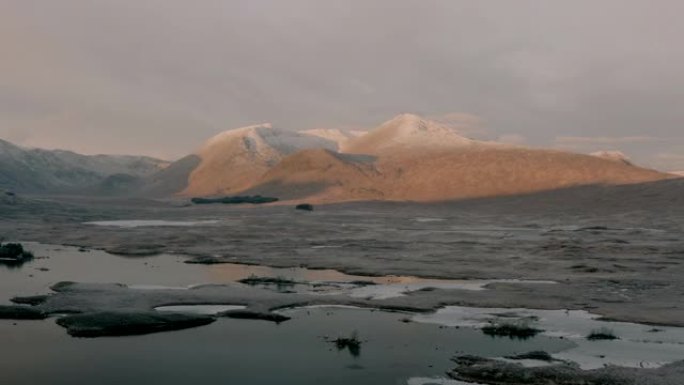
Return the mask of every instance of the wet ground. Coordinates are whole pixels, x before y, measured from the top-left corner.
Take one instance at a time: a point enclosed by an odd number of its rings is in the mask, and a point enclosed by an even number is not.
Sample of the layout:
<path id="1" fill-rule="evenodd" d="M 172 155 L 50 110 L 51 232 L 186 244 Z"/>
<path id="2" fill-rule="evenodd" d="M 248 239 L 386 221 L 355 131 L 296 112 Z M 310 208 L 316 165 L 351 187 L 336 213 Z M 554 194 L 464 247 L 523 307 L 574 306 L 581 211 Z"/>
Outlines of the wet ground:
<path id="1" fill-rule="evenodd" d="M 311 355 L 302 358 L 325 368 L 344 363 L 335 374 L 347 382 L 394 383 L 448 383 L 444 376 L 454 355 L 475 354 L 499 358 L 508 354 L 498 348 L 524 352 L 527 342 L 485 336 L 477 327 L 505 314 L 512 319 L 531 319 L 543 332 L 533 339 L 555 358 L 574 361 L 586 369 L 612 363 L 640 368 L 658 366 L 682 357 L 682 333 L 676 326 L 684 326 L 684 282 L 684 214 L 680 208 L 646 201 L 642 204 L 617 204 L 615 199 L 589 207 L 567 199 L 561 204 L 548 196 L 439 205 L 355 204 L 319 207 L 313 212 L 296 212 L 292 207 L 190 207 L 177 202 L 147 201 L 93 201 L 73 199 L 45 199 L 26 201 L 19 207 L 3 208 L 0 230 L 6 240 L 78 245 L 73 248 L 59 246 L 38 250 L 36 260 L 18 269 L 0 268 L 0 302 L 7 303 L 11 297 L 50 293 L 49 286 L 59 281 L 90 282 L 93 286 L 75 285 L 71 293 L 58 293 L 45 309 L 58 308 L 75 299 L 90 310 L 108 307 L 151 309 L 162 305 L 191 306 L 211 297 L 210 305 L 239 306 L 265 311 L 290 303 L 325 304 L 324 298 L 335 304 L 376 305 L 415 310 L 415 314 L 346 309 L 293 311 L 293 319 L 278 325 L 270 322 L 221 318 L 207 327 L 144 336 L 87 340 L 70 338 L 51 318 L 44 321 L 1 321 L 2 336 L 16 346 L 45 344 L 35 360 L 57 360 L 45 375 L 71 378 L 66 370 L 93 350 L 113 351 L 99 371 L 112 370 L 112 363 L 123 358 L 127 340 L 135 346 L 145 340 L 148 368 L 136 368 L 132 361 L 122 360 L 141 376 L 161 375 L 163 379 L 244 380 L 248 373 L 212 377 L 203 370 L 216 371 L 220 364 L 209 358 L 199 361 L 183 349 L 204 352 L 203 341 L 215 357 L 214 341 L 222 341 L 226 356 L 216 356 L 239 365 L 240 352 L 226 341 L 234 330 L 256 336 L 255 344 L 267 364 L 279 369 L 277 360 L 268 351 L 291 357 L 287 339 L 301 337 L 302 349 Z M 315 343 L 308 331 L 322 330 L 332 338 L 349 335 L 355 330 L 369 342 L 363 344 L 360 356 L 338 351 L 318 335 Z M 370 354 L 373 339 L 366 335 L 383 335 L 381 324 L 396 335 L 377 339 L 376 356 L 394 357 L 389 348 L 391 339 L 414 336 L 402 359 L 388 363 Z M 189 374 L 162 375 L 163 351 L 193 365 Z M 620 338 L 613 341 L 586 341 L 586 334 L 607 323 L 599 317 L 620 321 L 606 326 Z M 30 366 L 29 352 L 11 355 L 17 368 Z M 275 278 L 274 282 L 245 285 L 236 281 L 267 276 Z M 304 383 L 295 363 L 286 383 Z M 396 377 L 381 369 L 394 366 L 413 368 Z M 429 343 L 448 342 L 435 355 L 427 354 Z M 313 353 L 322 347 L 337 355 L 333 361 Z M 197 257 L 223 263 L 210 265 L 184 263 Z M 268 334 L 294 327 L 284 340 Z M 124 283 L 127 287 L 113 288 L 103 283 Z M 361 371 L 355 363 L 368 358 Z M 62 344 L 67 354 L 56 358 Z M 441 332 L 460 334 L 453 340 Z M 270 336 L 268 343 L 258 341 L 261 336 Z M 43 373 L 30 373 L 38 381 Z M 226 285 L 206 288 L 206 283 Z M 433 362 L 422 361 L 421 352 Z M 2 372 L 12 371 L 6 362 Z M 117 256 L 93 249 L 106 249 Z"/>
<path id="2" fill-rule="evenodd" d="M 39 363 L 41 359 L 51 363 L 25 378 L 37 383 L 56 375 L 67 384 L 74 379 L 58 372 L 78 357 L 99 351 L 99 373 L 111 371 L 108 360 L 118 360 L 128 371 L 150 380 L 184 384 L 190 378 L 167 368 L 169 358 L 163 354 L 173 353 L 173 360 L 191 360 L 186 351 L 202 352 L 202 365 L 211 368 L 229 359 L 235 370 L 191 375 L 203 381 L 238 381 L 242 383 L 257 384 L 281 380 L 285 383 L 317 383 L 333 373 L 338 382 L 414 384 L 425 378 L 428 383 L 444 382 L 453 356 L 474 355 L 500 359 L 534 351 L 545 351 L 557 359 L 576 363 L 585 369 L 600 368 L 607 364 L 647 368 L 658 367 L 684 358 L 684 329 L 602 321 L 586 311 L 479 308 L 435 305 L 435 311 L 426 313 L 392 312 L 343 306 L 318 305 L 276 310 L 292 319 L 281 324 L 251 320 L 220 319 L 214 324 L 194 329 L 164 333 L 165 338 L 142 336 L 85 340 L 68 337 L 52 318 L 41 321 L 0 321 L 0 335 L 9 342 L 3 345 L 3 356 L 12 357 L 6 369 Z M 117 309 L 116 292 L 123 289 L 138 294 L 139 299 L 151 293 L 165 293 L 164 301 L 189 301 L 176 293 L 199 292 L 188 302 L 197 304 L 149 306 L 158 311 L 216 315 L 225 311 L 244 309 L 251 305 L 231 305 L 231 299 L 219 305 L 215 296 L 203 296 L 201 290 L 208 284 L 218 285 L 211 289 L 245 290 L 240 298 L 251 298 L 250 291 L 269 292 L 287 302 L 286 297 L 303 294 L 320 298 L 323 304 L 330 297 L 332 303 L 345 303 L 339 296 L 358 297 L 358 290 L 375 290 L 364 306 L 384 306 L 384 300 L 400 297 L 409 301 L 415 294 L 460 291 L 485 291 L 497 281 L 437 280 L 406 276 L 354 276 L 335 271 L 228 264 L 205 265 L 185 263 L 190 257 L 169 255 L 141 258 L 128 258 L 75 247 L 25 243 L 38 257 L 21 267 L 0 268 L 0 281 L 5 305 L 15 295 L 25 296 L 51 293 L 50 286 L 62 281 L 89 282 L 88 291 L 106 282 L 126 284 L 125 288 L 85 295 L 97 304 L 103 295 L 100 307 Z M 524 321 L 542 332 L 530 339 L 493 337 L 482 334 L 481 327 L 500 321 L 510 322 Z M 338 348 L 330 341 L 357 334 L 362 342 L 359 349 Z M 619 339 L 608 341 L 590 341 L 586 338 L 591 332 L 603 328 L 610 330 Z M 253 363 L 256 359 L 269 368 L 279 368 L 283 362 L 292 362 L 275 375 L 259 375 Z M 238 282 L 256 277 L 276 279 L 255 285 Z M 549 365 L 539 360 L 514 360 L 526 366 Z M 557 283 L 543 282 L 507 282 L 548 287 Z M 144 353 L 159 359 L 145 358 L 145 367 L 139 367 L 139 355 Z M 135 353 L 121 362 L 121 357 L 134 345 Z M 115 383 L 124 380 L 119 374 L 107 379 Z M 311 369 L 307 374 L 299 362 L 308 362 Z M 124 305 L 126 309 L 143 305 Z"/>

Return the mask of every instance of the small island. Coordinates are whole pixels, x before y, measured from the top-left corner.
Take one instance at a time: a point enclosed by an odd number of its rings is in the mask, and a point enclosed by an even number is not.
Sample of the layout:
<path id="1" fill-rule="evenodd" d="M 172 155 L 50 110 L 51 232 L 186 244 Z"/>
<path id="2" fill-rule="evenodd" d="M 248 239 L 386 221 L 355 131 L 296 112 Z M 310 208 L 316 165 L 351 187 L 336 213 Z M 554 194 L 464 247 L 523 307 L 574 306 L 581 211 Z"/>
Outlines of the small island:
<path id="1" fill-rule="evenodd" d="M 211 198 L 197 197 L 191 199 L 191 202 L 195 204 L 214 204 L 218 203 L 223 204 L 262 204 L 275 202 L 280 199 L 273 197 L 264 197 L 260 195 L 255 195 L 253 196 L 231 196 Z"/>

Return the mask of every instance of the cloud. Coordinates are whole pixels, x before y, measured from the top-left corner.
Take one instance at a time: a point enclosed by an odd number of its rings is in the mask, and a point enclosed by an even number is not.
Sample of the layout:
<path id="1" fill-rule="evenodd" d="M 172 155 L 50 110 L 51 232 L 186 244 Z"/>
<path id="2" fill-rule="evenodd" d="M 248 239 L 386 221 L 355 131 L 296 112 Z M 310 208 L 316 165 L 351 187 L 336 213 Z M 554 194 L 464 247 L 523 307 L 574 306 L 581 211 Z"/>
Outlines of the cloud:
<path id="1" fill-rule="evenodd" d="M 480 121 L 457 116 L 453 123 L 467 135 L 479 138 L 498 138 L 540 146 L 627 146 L 635 161 L 650 160 L 658 152 L 676 152 L 669 147 L 684 144 L 681 134 L 684 118 L 681 102 L 684 85 L 684 48 L 679 41 L 684 29 L 679 19 L 684 12 L 684 1 L 660 0 L 657 7 L 642 0 L 576 0 L 572 1 L 504 0 L 349 0 L 345 1 L 283 0 L 121 0 L 113 1 L 71 0 L 50 1 L 0 0 L 0 117 L 0 136 L 40 146 L 61 147 L 87 152 L 144 153 L 180 157 L 219 131 L 265 121 L 294 130 L 325 127 L 372 127 L 406 110 L 426 116 L 442 116 L 449 111 L 462 111 Z M 641 140 L 644 134 L 665 140 Z"/>
<path id="2" fill-rule="evenodd" d="M 525 136 L 518 134 L 503 134 L 503 135 L 498 136 L 497 141 L 504 143 L 517 145 L 521 145 L 527 143 L 527 139 Z"/>
<path id="3" fill-rule="evenodd" d="M 669 152 L 657 153 L 652 157 L 651 164 L 655 167 L 663 170 L 670 171 L 684 171 L 684 149 L 680 149 L 682 152 Z"/>
<path id="4" fill-rule="evenodd" d="M 585 136 L 560 136 L 555 138 L 555 143 L 561 145 L 615 145 L 631 143 L 637 143 L 658 142 L 663 141 L 666 139 L 649 136 L 633 136 L 613 137 L 597 136 L 599 137 Z"/>
<path id="5" fill-rule="evenodd" d="M 462 135 L 472 139 L 484 139 L 488 137 L 490 133 L 481 117 L 467 113 L 455 112 L 429 117 L 431 119 L 439 122 L 453 129 Z"/>
<path id="6" fill-rule="evenodd" d="M 684 153 L 676 153 L 678 154 L 670 153 L 660 153 L 655 156 L 658 159 L 672 161 L 684 162 Z"/>

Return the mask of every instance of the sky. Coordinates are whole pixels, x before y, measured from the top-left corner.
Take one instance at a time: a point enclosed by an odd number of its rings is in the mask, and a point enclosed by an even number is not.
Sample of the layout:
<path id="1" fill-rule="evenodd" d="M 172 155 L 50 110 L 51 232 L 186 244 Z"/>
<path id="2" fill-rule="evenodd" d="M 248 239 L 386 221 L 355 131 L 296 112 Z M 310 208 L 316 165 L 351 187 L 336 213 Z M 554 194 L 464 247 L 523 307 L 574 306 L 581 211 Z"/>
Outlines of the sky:
<path id="1" fill-rule="evenodd" d="M 472 116 L 479 122 L 477 135 L 489 139 L 582 152 L 620 149 L 639 164 L 669 170 L 684 170 L 684 22 L 684 2 L 677 0 L 514 0 L 117 0 L 0 0 L 0 138 L 26 146 L 68 149 L 85 153 L 120 153 L 143 154 L 172 159 L 188 154 L 217 132 L 266 121 L 285 129 L 340 128 L 372 128 L 400 113 L 409 112 L 431 117 Z"/>

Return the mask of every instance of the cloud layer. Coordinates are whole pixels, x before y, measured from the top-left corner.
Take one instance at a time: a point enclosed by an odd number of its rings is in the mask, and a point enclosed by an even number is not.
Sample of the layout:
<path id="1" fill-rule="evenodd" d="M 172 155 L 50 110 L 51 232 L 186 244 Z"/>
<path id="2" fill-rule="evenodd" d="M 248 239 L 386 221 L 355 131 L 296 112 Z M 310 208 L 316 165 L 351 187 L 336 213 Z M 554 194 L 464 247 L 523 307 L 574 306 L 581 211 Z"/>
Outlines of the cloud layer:
<path id="1" fill-rule="evenodd" d="M 623 0 L 548 2 L 533 0 L 499 1 L 459 0 L 351 0 L 343 1 L 299 0 L 196 0 L 5 0 L 0 3 L 0 118 L 0 137 L 27 145 L 68 148 L 86 152 L 144 153 L 175 158 L 197 147 L 205 138 L 225 129 L 266 121 L 291 129 L 372 126 L 403 111 L 441 117 L 456 112 L 477 116 L 492 136 L 537 145 L 567 145 L 567 138 L 660 138 L 656 140 L 571 140 L 574 150 L 622 149 L 638 162 L 661 167 L 684 168 L 675 156 L 664 159 L 657 154 L 681 154 L 684 147 L 684 49 L 682 45 L 684 4 L 677 0 L 657 1 Z"/>

